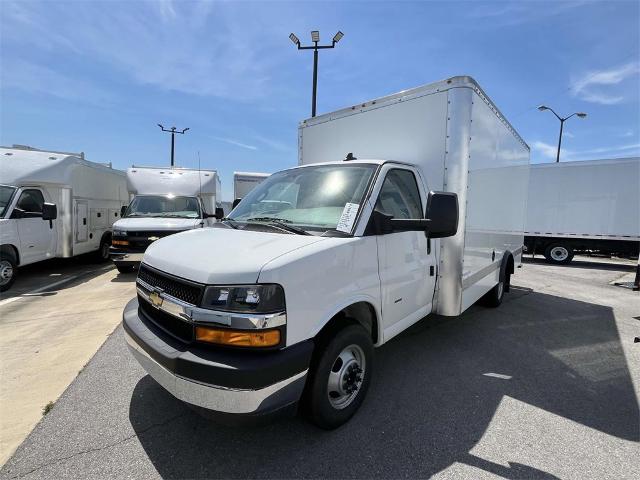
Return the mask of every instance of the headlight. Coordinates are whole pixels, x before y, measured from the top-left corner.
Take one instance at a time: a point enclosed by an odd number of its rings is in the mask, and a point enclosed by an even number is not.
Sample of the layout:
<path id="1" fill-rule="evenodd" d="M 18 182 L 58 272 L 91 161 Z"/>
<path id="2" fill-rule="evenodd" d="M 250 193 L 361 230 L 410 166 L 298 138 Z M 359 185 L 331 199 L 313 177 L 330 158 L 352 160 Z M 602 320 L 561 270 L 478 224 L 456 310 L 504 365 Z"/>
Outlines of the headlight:
<path id="1" fill-rule="evenodd" d="M 127 231 L 121 230 L 115 230 L 115 228 L 112 232 L 112 236 L 127 236 Z"/>
<path id="2" fill-rule="evenodd" d="M 263 284 L 261 285 L 231 286 L 212 286 L 206 287 L 201 307 L 209 309 L 228 312 L 276 313 L 285 311 L 285 298 L 283 289 L 280 285 L 274 284 Z"/>

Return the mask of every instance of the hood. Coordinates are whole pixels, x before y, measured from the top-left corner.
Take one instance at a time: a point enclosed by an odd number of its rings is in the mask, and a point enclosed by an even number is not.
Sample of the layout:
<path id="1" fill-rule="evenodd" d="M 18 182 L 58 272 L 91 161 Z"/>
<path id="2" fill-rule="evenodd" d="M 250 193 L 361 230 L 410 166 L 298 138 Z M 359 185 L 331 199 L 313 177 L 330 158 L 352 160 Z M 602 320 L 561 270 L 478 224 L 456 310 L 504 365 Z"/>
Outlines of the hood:
<path id="1" fill-rule="evenodd" d="M 255 283 L 263 266 L 274 259 L 292 251 L 322 241 L 327 241 L 326 237 L 260 232 L 218 228 L 206 228 L 181 233 L 163 238 L 153 243 L 145 252 L 143 262 L 162 271 L 200 283 L 211 284 L 248 284 Z"/>
<path id="2" fill-rule="evenodd" d="M 203 220 L 198 218 L 189 219 L 185 218 L 131 217 L 133 218 L 124 218 L 117 221 L 112 225 L 114 229 L 130 231 L 151 231 L 155 230 L 159 231 L 168 230 L 187 230 L 199 227 Z"/>

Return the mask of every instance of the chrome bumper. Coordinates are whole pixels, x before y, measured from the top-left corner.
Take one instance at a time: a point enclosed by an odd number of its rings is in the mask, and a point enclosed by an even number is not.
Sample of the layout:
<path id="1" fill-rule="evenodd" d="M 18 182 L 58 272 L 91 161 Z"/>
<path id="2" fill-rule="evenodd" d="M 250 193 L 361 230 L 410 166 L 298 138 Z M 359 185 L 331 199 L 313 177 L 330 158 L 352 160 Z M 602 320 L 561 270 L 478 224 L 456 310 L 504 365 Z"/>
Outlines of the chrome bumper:
<path id="1" fill-rule="evenodd" d="M 258 390 L 234 389 L 194 382 L 176 375 L 165 368 L 149 356 L 147 352 L 141 348 L 131 336 L 125 331 L 125 337 L 130 350 L 136 359 L 152 378 L 178 399 L 193 405 L 214 411 L 233 414 L 256 414 L 264 410 L 266 404 L 270 408 L 275 405 L 285 406 L 296 401 L 300 396 L 304 387 L 307 369 L 291 377 L 269 386 Z"/>
<path id="2" fill-rule="evenodd" d="M 141 262 L 144 255 L 144 253 L 110 253 L 110 257 L 112 261 L 117 262 L 123 261 L 126 262 Z"/>

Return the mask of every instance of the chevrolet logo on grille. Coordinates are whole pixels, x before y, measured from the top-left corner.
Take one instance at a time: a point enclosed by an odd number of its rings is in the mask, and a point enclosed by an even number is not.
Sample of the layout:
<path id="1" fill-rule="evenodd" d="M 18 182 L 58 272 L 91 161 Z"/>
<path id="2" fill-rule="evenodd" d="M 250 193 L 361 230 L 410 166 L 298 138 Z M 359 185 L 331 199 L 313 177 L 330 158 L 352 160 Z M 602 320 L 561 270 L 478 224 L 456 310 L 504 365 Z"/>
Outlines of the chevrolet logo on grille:
<path id="1" fill-rule="evenodd" d="M 155 236 L 150 236 L 152 237 L 148 237 L 148 240 L 153 242 L 154 241 L 158 240 L 161 237 Z"/>
<path id="2" fill-rule="evenodd" d="M 157 308 L 161 307 L 163 303 L 163 299 L 160 295 L 160 292 L 156 291 L 154 291 L 149 294 L 149 300 L 152 305 Z"/>

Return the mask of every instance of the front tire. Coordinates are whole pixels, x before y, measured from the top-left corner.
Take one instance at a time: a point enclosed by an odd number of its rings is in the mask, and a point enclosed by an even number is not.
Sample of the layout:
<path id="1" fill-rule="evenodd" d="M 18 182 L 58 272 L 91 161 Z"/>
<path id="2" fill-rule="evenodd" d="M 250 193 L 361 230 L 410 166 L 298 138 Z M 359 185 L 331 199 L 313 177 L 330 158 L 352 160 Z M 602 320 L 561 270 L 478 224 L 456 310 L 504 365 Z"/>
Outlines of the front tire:
<path id="1" fill-rule="evenodd" d="M 0 292 L 3 292 L 9 290 L 13 284 L 15 280 L 17 271 L 17 267 L 16 262 L 13 256 L 2 253 L 0 256 Z"/>
<path id="2" fill-rule="evenodd" d="M 94 255 L 95 260 L 100 263 L 108 261 L 110 257 L 109 252 L 111 241 L 110 237 L 106 236 L 101 239 L 99 248 Z"/>
<path id="3" fill-rule="evenodd" d="M 558 265 L 564 265 L 570 263 L 573 258 L 574 254 L 572 248 L 567 245 L 560 243 L 555 243 L 548 246 L 545 251 L 545 257 L 550 263 Z"/>
<path id="4" fill-rule="evenodd" d="M 336 333 L 333 337 L 317 345 L 316 350 L 320 356 L 312 362 L 303 404 L 311 421 L 321 428 L 329 430 L 337 428 L 349 420 L 356 412 L 364 400 L 371 380 L 373 361 L 373 345 L 369 334 L 361 325 L 349 325 Z"/>

